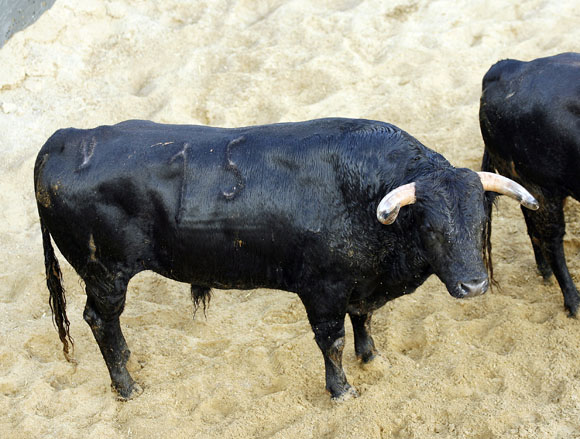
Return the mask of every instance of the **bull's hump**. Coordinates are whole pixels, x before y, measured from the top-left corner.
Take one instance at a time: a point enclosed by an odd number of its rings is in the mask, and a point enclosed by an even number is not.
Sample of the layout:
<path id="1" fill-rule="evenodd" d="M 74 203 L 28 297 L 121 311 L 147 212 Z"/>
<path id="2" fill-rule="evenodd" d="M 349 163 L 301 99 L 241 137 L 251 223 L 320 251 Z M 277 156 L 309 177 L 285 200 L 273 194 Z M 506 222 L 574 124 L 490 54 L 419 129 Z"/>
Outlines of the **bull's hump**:
<path id="1" fill-rule="evenodd" d="M 244 136 L 249 139 L 255 136 L 267 136 L 271 139 L 284 138 L 302 139 L 314 136 L 369 133 L 380 133 L 391 134 L 400 131 L 397 127 L 387 123 L 378 121 L 363 119 L 335 118 L 323 118 L 301 122 L 287 122 L 272 124 L 249 126 L 238 128 L 225 128 L 197 125 L 182 125 L 160 124 L 148 121 L 138 120 L 125 121 L 113 126 L 99 128 L 115 130 L 120 136 L 134 136 L 139 137 L 148 136 L 152 138 L 177 137 L 184 141 L 194 143 L 198 140 L 223 138 L 227 142 L 231 141 L 238 137 Z"/>

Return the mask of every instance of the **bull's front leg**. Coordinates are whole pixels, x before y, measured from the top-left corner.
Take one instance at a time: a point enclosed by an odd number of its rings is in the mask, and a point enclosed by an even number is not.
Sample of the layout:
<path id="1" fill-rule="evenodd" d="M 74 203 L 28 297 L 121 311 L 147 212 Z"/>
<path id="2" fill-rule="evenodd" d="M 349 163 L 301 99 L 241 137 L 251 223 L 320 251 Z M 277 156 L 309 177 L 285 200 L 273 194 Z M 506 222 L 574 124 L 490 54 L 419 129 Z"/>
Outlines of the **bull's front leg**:
<path id="1" fill-rule="evenodd" d="M 299 295 L 306 309 L 309 321 L 314 332 L 315 340 L 321 351 L 324 359 L 326 379 L 326 388 L 333 400 L 343 400 L 358 396 L 357 392 L 348 382 L 342 366 L 342 357 L 345 341 L 344 321 L 346 314 L 346 297 L 341 296 L 345 290 L 336 285 L 329 290 L 328 286 L 324 285 L 319 289 L 311 289 L 307 292 Z"/>
<path id="2" fill-rule="evenodd" d="M 329 392 L 333 400 L 345 400 L 351 397 L 358 397 L 358 392 L 348 382 L 342 366 L 342 358 L 345 342 L 344 317 L 340 320 L 336 320 L 314 323 L 311 322 L 317 344 L 321 350 L 324 359 L 326 380 L 326 388 Z"/>

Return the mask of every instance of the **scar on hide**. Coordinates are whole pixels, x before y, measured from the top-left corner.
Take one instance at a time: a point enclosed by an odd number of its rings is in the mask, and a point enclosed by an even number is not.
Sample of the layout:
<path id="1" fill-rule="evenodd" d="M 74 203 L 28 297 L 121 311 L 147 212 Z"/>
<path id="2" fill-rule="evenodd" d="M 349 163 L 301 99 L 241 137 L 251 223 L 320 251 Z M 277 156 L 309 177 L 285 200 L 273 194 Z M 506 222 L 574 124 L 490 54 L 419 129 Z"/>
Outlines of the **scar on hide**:
<path id="1" fill-rule="evenodd" d="M 169 145 L 174 143 L 176 142 L 171 141 L 169 142 L 161 142 L 151 145 L 150 147 L 160 146 L 164 146 Z"/>
<path id="2" fill-rule="evenodd" d="M 182 158 L 182 176 L 180 190 L 178 211 L 176 217 L 176 221 L 179 222 L 179 220 L 182 216 L 185 210 L 184 204 L 186 195 L 187 173 L 187 161 L 188 151 L 190 146 L 188 142 L 184 142 L 181 150 L 173 156 L 170 160 L 170 165 L 180 158 Z"/>
<path id="3" fill-rule="evenodd" d="M 336 365 L 340 365 L 342 360 L 342 356 L 345 344 L 345 337 L 341 337 L 335 340 L 335 341 L 328 350 L 328 356 L 331 361 Z"/>
<path id="4" fill-rule="evenodd" d="M 94 150 L 97 143 L 96 138 L 93 136 L 90 141 L 83 139 L 81 143 L 82 161 L 78 169 L 82 169 L 87 166 L 94 153 Z"/>
<path id="5" fill-rule="evenodd" d="M 515 168 L 515 164 L 512 160 L 510 164 L 510 169 L 514 177 L 519 177 L 519 176 Z"/>
<path id="6" fill-rule="evenodd" d="M 244 141 L 246 137 L 242 136 L 229 142 L 226 148 L 226 162 L 225 169 L 232 172 L 236 179 L 236 185 L 233 186 L 231 190 L 227 192 L 225 191 L 222 192 L 223 196 L 228 200 L 233 199 L 245 186 L 245 182 L 243 177 L 236 164 L 231 159 L 232 148 L 238 145 Z"/>
<path id="7" fill-rule="evenodd" d="M 185 164 L 187 153 L 190 147 L 189 143 L 185 142 L 184 141 L 182 149 L 174 155 L 172 157 L 170 160 L 170 164 L 171 164 L 181 156 L 184 160 L 184 167 L 185 169 Z"/>
<path id="8" fill-rule="evenodd" d="M 94 241 L 94 237 L 92 233 L 91 232 L 89 239 L 89 252 L 90 250 L 89 259 L 92 261 L 96 261 L 96 246 Z"/>

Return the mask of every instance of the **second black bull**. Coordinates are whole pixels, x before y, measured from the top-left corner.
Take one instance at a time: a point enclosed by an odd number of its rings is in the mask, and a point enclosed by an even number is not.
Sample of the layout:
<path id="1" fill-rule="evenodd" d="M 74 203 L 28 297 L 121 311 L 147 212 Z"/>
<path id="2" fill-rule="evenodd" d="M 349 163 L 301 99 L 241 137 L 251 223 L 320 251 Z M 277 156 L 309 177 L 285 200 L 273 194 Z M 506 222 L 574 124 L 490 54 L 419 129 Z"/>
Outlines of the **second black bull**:
<path id="1" fill-rule="evenodd" d="M 510 59 L 501 61 L 492 66 L 483 78 L 482 91 L 479 117 L 485 148 L 482 166 L 483 171 L 496 171 L 526 186 L 540 202 L 541 208 L 534 213 L 522 208 L 533 248 L 538 270 L 546 280 L 554 273 L 563 293 L 565 306 L 571 315 L 576 315 L 580 301 L 580 297 L 566 264 L 563 242 L 565 227 L 563 207 L 566 198 L 570 196 L 580 201 L 580 53 L 564 53 L 527 62 Z M 488 197 L 490 214 L 493 195 Z"/>
<path id="2" fill-rule="evenodd" d="M 129 280 L 139 271 L 152 270 L 169 278 L 190 284 L 195 306 L 205 305 L 211 288 L 274 288 L 297 293 L 304 305 L 325 364 L 326 387 L 334 399 L 355 395 L 342 370 L 345 315 L 349 315 L 353 326 L 356 356 L 368 362 L 377 354 L 370 333 L 372 312 L 396 297 L 412 292 L 434 272 L 457 299 L 485 293 L 489 283 L 482 254 L 485 228 L 484 190 L 508 194 L 530 208 L 538 208 L 535 199 L 520 186 L 502 176 L 452 167 L 447 160 L 395 126 L 377 121 L 342 119 L 323 119 L 312 121 L 230 129 L 195 126 L 162 125 L 144 121 L 130 121 L 88 130 L 68 129 L 57 131 L 40 150 L 35 167 L 35 189 L 43 237 L 47 280 L 54 317 L 67 357 L 71 342 L 59 267 L 49 237 L 85 282 L 87 298 L 84 316 L 91 328 L 109 370 L 113 387 L 123 399 L 133 397 L 141 391 L 125 367 L 130 354 L 119 324 Z"/>

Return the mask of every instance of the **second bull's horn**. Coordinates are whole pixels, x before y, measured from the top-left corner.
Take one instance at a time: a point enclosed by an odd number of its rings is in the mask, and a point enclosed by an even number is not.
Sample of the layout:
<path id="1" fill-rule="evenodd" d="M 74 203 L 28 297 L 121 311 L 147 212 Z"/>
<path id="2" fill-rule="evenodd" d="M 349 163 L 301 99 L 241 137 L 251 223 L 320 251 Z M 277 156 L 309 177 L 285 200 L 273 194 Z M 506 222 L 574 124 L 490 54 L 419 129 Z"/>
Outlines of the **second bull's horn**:
<path id="1" fill-rule="evenodd" d="M 415 203 L 416 199 L 415 190 L 415 183 L 410 183 L 401 186 L 389 192 L 380 202 L 377 209 L 377 217 L 380 222 L 387 225 L 392 224 L 396 219 L 400 209 L 403 206 Z"/>
<path id="2" fill-rule="evenodd" d="M 539 207 L 539 203 L 524 187 L 512 180 L 503 176 L 494 173 L 486 172 L 478 172 L 484 190 L 489 191 L 496 192 L 503 195 L 506 195 L 520 202 L 525 207 L 532 210 L 537 210 Z"/>

